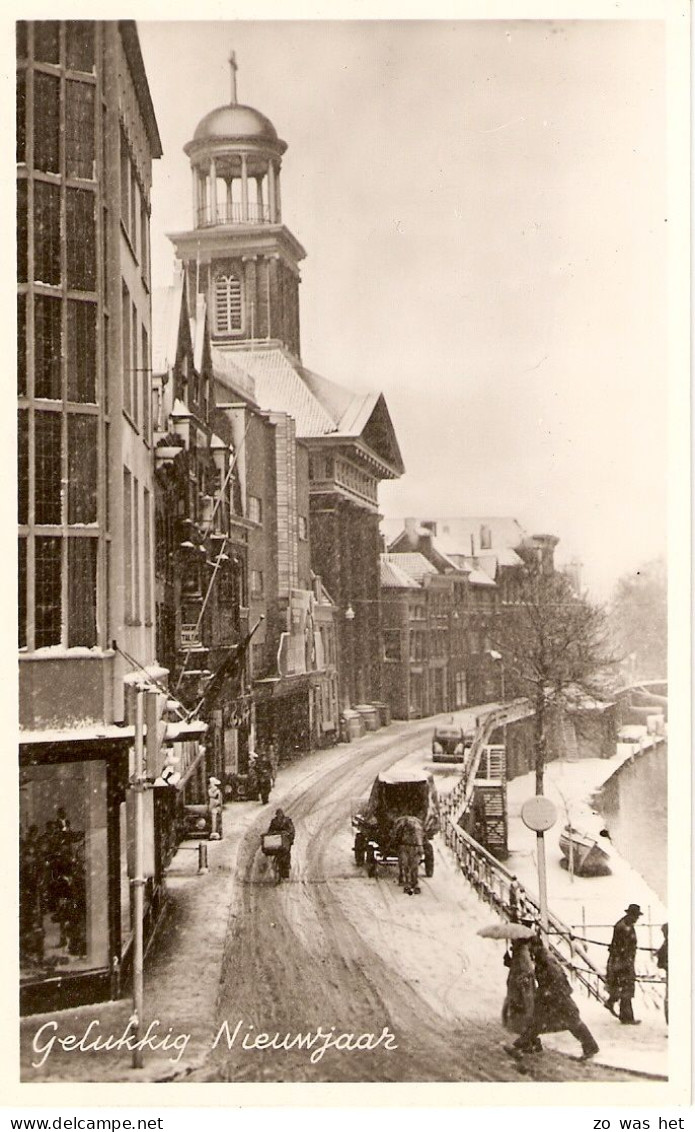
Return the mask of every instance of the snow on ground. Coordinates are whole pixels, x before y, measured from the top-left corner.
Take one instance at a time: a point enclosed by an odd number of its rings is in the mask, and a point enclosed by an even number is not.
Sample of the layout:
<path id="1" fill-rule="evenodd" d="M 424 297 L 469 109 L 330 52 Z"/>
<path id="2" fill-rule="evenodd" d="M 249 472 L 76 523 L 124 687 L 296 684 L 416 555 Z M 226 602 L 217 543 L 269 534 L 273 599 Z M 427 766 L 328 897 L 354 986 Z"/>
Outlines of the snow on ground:
<path id="1" fill-rule="evenodd" d="M 378 883 L 392 886 L 397 898 L 390 898 L 383 919 L 368 916 L 358 903 L 352 910 L 365 937 L 387 946 L 392 929 L 406 921 L 419 945 L 395 957 L 405 977 L 414 981 L 436 1010 L 462 1018 L 499 1017 L 504 996 L 506 971 L 502 963 L 504 944 L 475 937 L 479 927 L 496 919 L 494 911 L 481 901 L 460 874 L 452 854 L 437 837 L 435 877 L 421 882 L 424 894 L 415 898 L 401 896 L 391 877 Z M 585 922 L 587 938 L 609 943 L 613 925 L 631 901 L 639 904 L 645 912 L 643 926 L 638 925 L 638 943 L 645 948 L 657 948 L 661 942 L 660 924 L 668 919 L 668 911 L 640 875 L 606 842 L 611 858 L 611 876 L 573 878 L 560 864 L 559 834 L 568 817 L 578 826 L 597 833 L 604 823 L 591 806 L 590 798 L 633 753 L 634 747 L 621 744 L 614 758 L 555 761 L 545 767 L 545 792 L 558 806 L 558 824 L 545 835 L 548 899 L 551 912 L 582 935 Z M 601 1046 L 597 1063 L 663 1076 L 668 1075 L 668 1045 L 661 987 L 638 988 L 634 1011 L 642 1023 L 634 1028 L 622 1025 L 578 985 L 575 996 L 583 1018 Z M 536 835 L 521 822 L 520 805 L 536 791 L 533 773 L 508 782 L 509 834 L 510 858 L 504 863 L 532 895 L 537 896 Z M 433 773 L 440 796 L 452 789 L 460 777 L 460 766 L 432 763 L 429 744 L 403 759 L 399 765 L 413 769 L 421 767 Z M 577 1041 L 567 1032 L 544 1036 L 544 1044 L 564 1053 L 577 1055 Z M 639 951 L 637 969 L 660 980 L 661 976 L 650 951 Z M 607 954 L 605 945 L 588 948 L 596 967 L 604 971 Z M 429 940 L 425 951 L 419 944 L 422 939 Z"/>
<path id="2" fill-rule="evenodd" d="M 591 807 L 591 797 L 631 754 L 626 748 L 610 759 L 557 760 L 545 766 L 544 791 L 558 807 L 558 822 L 545 836 L 548 902 L 551 911 L 578 934 L 599 942 L 587 948 L 596 966 L 604 971 L 613 925 L 631 902 L 639 904 L 645 914 L 637 927 L 639 947 L 651 949 L 638 951 L 637 971 L 658 979 L 662 977 L 650 952 L 662 943 L 660 925 L 668 919 L 667 909 L 640 875 L 606 842 L 610 857 L 611 876 L 573 877 L 561 865 L 562 855 L 558 845 L 560 831 L 569 819 L 579 828 L 595 833 L 603 826 L 600 817 Z M 663 1075 L 668 1073 L 667 1029 L 663 1013 L 663 993 L 660 986 L 638 987 L 634 1002 L 636 1017 L 641 1019 L 640 1027 L 624 1027 L 594 1000 L 586 998 L 579 989 L 575 995 L 583 1016 L 601 1047 L 600 1062 Z M 524 825 L 519 814 L 524 801 L 535 793 L 534 774 L 514 778 L 508 785 L 509 837 L 510 856 L 506 865 L 532 895 L 537 896 L 536 835 Z M 568 1053 L 575 1044 L 569 1034 L 547 1035 L 547 1044 Z"/>

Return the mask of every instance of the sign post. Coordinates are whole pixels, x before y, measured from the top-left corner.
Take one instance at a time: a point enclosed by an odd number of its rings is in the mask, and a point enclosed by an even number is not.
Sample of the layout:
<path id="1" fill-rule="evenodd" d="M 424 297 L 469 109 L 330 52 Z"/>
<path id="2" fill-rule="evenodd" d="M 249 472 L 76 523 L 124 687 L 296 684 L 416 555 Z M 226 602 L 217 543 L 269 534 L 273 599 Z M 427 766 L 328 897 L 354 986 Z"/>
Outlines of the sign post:
<path id="1" fill-rule="evenodd" d="M 557 819 L 557 809 L 551 800 L 542 795 L 534 795 L 521 806 L 521 814 L 522 820 L 527 827 L 536 832 L 537 840 L 537 858 L 541 928 L 547 934 L 548 928 L 547 883 L 544 838 L 544 832 L 553 827 Z"/>
<path id="2" fill-rule="evenodd" d="M 135 796 L 135 832 L 134 875 L 132 879 L 133 897 L 133 1009 L 136 1043 L 133 1053 L 132 1062 L 133 1068 L 143 1068 L 143 1052 L 139 1045 L 143 1023 L 143 929 L 144 907 L 144 815 L 143 794 L 145 787 L 144 772 L 143 711 L 143 689 L 137 688 L 135 702 L 134 770 L 132 784 Z"/>

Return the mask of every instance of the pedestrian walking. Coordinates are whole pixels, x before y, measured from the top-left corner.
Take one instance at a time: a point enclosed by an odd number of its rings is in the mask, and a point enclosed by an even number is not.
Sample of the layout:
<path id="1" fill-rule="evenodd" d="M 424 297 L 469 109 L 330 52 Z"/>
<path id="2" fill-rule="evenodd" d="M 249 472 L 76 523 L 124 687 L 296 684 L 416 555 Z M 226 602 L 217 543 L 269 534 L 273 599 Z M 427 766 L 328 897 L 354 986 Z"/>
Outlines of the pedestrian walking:
<path id="1" fill-rule="evenodd" d="M 419 894 L 421 890 L 418 883 L 418 871 L 424 848 L 424 829 L 421 821 L 415 816 L 407 815 L 399 818 L 394 822 L 393 831 L 394 842 L 398 851 L 399 867 L 399 882 L 403 884 L 405 894 Z"/>
<path id="2" fill-rule="evenodd" d="M 535 1043 L 541 1033 L 568 1031 L 582 1044 L 582 1054 L 580 1060 L 589 1060 L 600 1050 L 593 1036 L 580 1016 L 578 1008 L 572 997 L 572 991 L 566 975 L 561 965 L 549 952 L 540 940 L 530 941 L 529 948 L 534 961 L 536 988 L 533 1015 L 530 1022 L 511 1045 L 504 1047 L 505 1051 L 515 1056 L 527 1052 L 533 1052 Z"/>
<path id="3" fill-rule="evenodd" d="M 258 793 L 258 797 L 262 804 L 267 804 L 268 802 L 273 782 L 272 768 L 269 760 L 266 755 L 262 754 L 258 756 L 255 765 L 255 777 Z"/>
<path id="4" fill-rule="evenodd" d="M 665 988 L 664 1009 L 665 1017 L 667 1024 L 669 1019 L 668 1004 L 668 923 L 664 923 L 662 927 L 663 941 L 660 947 L 654 952 L 656 961 L 658 967 L 664 971 L 665 979 Z"/>
<path id="5" fill-rule="evenodd" d="M 521 888 L 516 875 L 512 875 L 509 886 L 508 895 L 508 904 L 509 918 L 511 922 L 518 922 L 520 917 L 522 898 Z"/>
<path id="6" fill-rule="evenodd" d="M 507 990 L 502 1010 L 502 1022 L 507 1029 L 516 1034 L 521 1034 L 532 1021 L 535 1005 L 536 986 L 534 962 L 529 947 L 531 940 L 519 939 L 511 942 L 510 948 L 504 955 L 504 965 L 508 967 Z M 541 1039 L 537 1036 L 532 1047 L 532 1052 L 540 1052 L 542 1048 Z"/>
<path id="7" fill-rule="evenodd" d="M 640 1022 L 634 1018 L 632 1002 L 635 991 L 635 964 L 637 945 L 635 925 L 642 912 L 638 904 L 631 903 L 626 910 L 625 915 L 614 924 L 612 940 L 609 946 L 606 974 L 606 983 L 608 995 L 604 1005 L 615 1016 L 615 1003 L 619 1003 L 619 1020 L 624 1025 L 636 1025 Z"/>
<path id="8" fill-rule="evenodd" d="M 222 836 L 222 825 L 223 795 L 220 788 L 221 784 L 219 779 L 210 775 L 208 785 L 208 806 L 210 817 L 211 830 L 210 831 L 209 840 L 219 840 Z"/>

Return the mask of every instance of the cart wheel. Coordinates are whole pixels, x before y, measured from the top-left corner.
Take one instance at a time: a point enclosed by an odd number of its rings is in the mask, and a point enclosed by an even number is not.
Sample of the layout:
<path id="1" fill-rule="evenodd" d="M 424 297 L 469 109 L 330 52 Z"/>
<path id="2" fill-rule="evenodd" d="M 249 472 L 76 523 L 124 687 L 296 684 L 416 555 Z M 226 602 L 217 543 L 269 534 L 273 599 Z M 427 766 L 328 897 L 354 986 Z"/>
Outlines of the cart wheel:
<path id="1" fill-rule="evenodd" d="M 372 878 L 376 876 L 377 868 L 373 847 L 368 846 L 366 850 L 366 869 L 368 877 Z"/>
<path id="2" fill-rule="evenodd" d="M 425 841 L 424 850 L 424 855 L 425 875 L 429 878 L 433 876 L 434 870 L 434 853 L 432 844 L 428 841 Z"/>
<path id="3" fill-rule="evenodd" d="M 362 867 L 365 862 L 366 845 L 364 837 L 360 834 L 357 834 L 355 838 L 354 847 L 354 852 L 355 862 L 358 867 Z"/>

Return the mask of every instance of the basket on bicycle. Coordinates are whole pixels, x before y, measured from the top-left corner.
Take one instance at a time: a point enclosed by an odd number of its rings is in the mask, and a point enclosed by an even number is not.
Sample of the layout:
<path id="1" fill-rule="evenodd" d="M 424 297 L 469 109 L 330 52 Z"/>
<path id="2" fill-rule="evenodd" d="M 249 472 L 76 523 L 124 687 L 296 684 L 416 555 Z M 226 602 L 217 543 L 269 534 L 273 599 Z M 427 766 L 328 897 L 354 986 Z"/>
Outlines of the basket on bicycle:
<path id="1" fill-rule="evenodd" d="M 267 833 L 262 836 L 262 851 L 265 856 L 275 856 L 286 847 L 286 835 L 282 833 Z"/>

